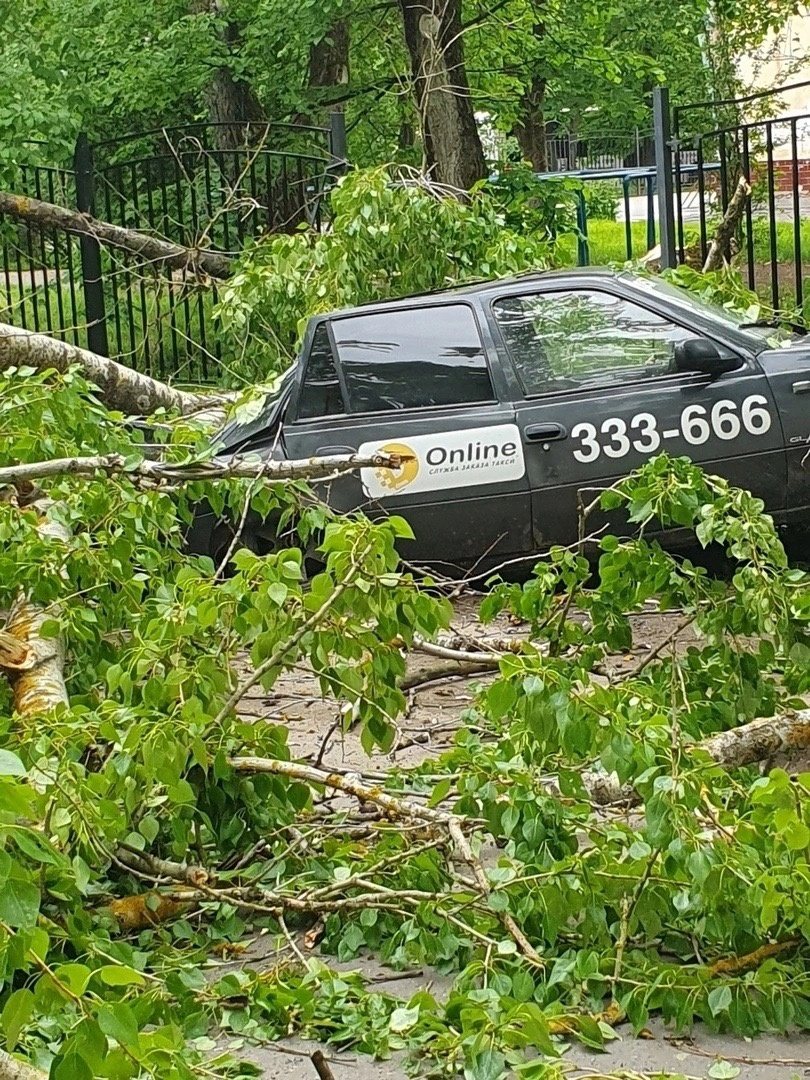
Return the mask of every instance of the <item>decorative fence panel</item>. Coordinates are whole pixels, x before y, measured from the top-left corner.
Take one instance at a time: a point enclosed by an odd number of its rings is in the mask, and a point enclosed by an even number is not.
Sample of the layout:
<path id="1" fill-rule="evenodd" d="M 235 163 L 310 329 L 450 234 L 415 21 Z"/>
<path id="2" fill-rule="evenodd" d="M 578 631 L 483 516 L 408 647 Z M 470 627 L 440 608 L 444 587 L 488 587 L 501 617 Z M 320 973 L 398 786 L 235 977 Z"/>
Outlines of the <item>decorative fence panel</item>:
<path id="1" fill-rule="evenodd" d="M 345 133 L 342 115 L 335 114 L 329 127 L 254 123 L 239 126 L 196 124 L 157 129 L 91 145 L 83 134 L 78 137 L 72 167 L 21 166 L 12 182 L 17 193 L 87 212 L 112 224 L 145 231 L 183 246 L 235 255 L 261 234 L 294 231 L 303 221 L 320 227 L 325 193 L 332 178 L 345 167 Z M 88 238 L 0 219 L 0 318 L 27 329 L 44 331 L 157 376 L 187 382 L 212 381 L 223 359 L 211 314 L 217 302 L 216 282 L 201 283 L 195 274 L 150 264 Z"/>

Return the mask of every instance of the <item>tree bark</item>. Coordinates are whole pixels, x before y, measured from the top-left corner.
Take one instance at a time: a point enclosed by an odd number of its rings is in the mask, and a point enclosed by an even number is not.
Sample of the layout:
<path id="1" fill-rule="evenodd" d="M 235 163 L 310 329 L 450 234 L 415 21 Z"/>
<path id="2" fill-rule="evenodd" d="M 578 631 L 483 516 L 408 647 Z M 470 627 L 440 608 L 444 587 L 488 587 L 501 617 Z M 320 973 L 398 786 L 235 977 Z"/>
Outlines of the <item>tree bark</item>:
<path id="1" fill-rule="evenodd" d="M 414 91 L 421 122 L 427 165 L 440 183 L 465 191 L 486 175 L 486 165 L 474 114 L 464 58 L 461 0 L 399 0 L 404 26 L 405 39 L 410 58 Z"/>
<path id="2" fill-rule="evenodd" d="M 712 240 L 703 268 L 704 273 L 720 269 L 726 261 L 730 261 L 730 244 L 745 210 L 746 202 L 751 192 L 750 184 L 745 177 L 740 177 L 736 190 L 729 203 L 723 218 L 718 227 Z"/>
<path id="3" fill-rule="evenodd" d="M 746 766 L 770 758 L 777 753 L 810 748 L 810 708 L 770 718 L 762 718 L 718 734 L 699 742 L 693 749 L 703 751 L 720 766 L 730 769 Z M 583 775 L 583 782 L 592 801 L 599 806 L 621 801 L 637 806 L 642 800 L 632 787 L 621 785 L 615 774 L 600 774 L 589 772 Z"/>
<path id="4" fill-rule="evenodd" d="M 46 637 L 42 632 L 45 622 L 54 615 L 31 601 L 21 592 L 13 605 L 3 631 L 4 647 L 0 648 L 0 669 L 5 675 L 12 689 L 14 711 L 21 717 L 37 717 L 69 702 L 64 676 L 65 651 L 62 636 Z M 70 534 L 67 528 L 57 521 L 49 519 L 48 513 L 54 504 L 45 497 L 39 497 L 27 505 L 41 516 L 37 530 L 40 535 L 65 543 L 69 542 Z"/>
<path id="5" fill-rule="evenodd" d="M 101 473 L 109 475 L 122 474 L 141 476 L 150 480 L 177 483 L 228 478 L 252 478 L 275 482 L 281 480 L 318 480 L 365 468 L 398 468 L 403 460 L 411 460 L 403 455 L 372 455 L 364 457 L 356 454 L 346 454 L 303 459 L 260 461 L 235 457 L 224 463 L 205 461 L 195 463 L 177 464 L 146 459 L 135 465 L 128 467 L 124 458 L 118 455 L 54 459 L 38 462 L 0 467 L 0 485 L 26 483 L 62 475 L 97 477 Z"/>
<path id="6" fill-rule="evenodd" d="M 171 243 L 143 232 L 105 222 L 78 211 L 26 196 L 0 191 L 0 213 L 38 229 L 55 229 L 78 235 L 91 236 L 106 246 L 121 250 L 149 264 L 179 270 L 191 270 L 220 280 L 229 277 L 232 271 L 231 261 L 227 256 L 208 250 L 200 250 Z"/>
<path id="7" fill-rule="evenodd" d="M 316 114 L 336 105 L 332 105 L 332 99 L 338 96 L 336 90 L 347 85 L 349 81 L 349 52 L 350 40 L 348 23 L 343 19 L 338 19 L 329 28 L 323 38 L 310 46 L 308 80 L 308 89 Z"/>
<path id="8" fill-rule="evenodd" d="M 530 84 L 523 93 L 521 100 L 521 119 L 514 127 L 514 134 L 518 141 L 525 159 L 529 161 L 535 171 L 542 172 L 548 171 L 548 161 L 545 122 L 544 103 L 547 81 L 544 77 L 534 76 Z"/>
<path id="9" fill-rule="evenodd" d="M 256 139 L 251 133 L 251 124 L 267 123 L 267 115 L 248 82 L 236 76 L 229 64 L 223 63 L 216 68 L 204 94 L 211 130 L 212 140 L 216 149 L 222 152 L 232 152 L 251 148 Z M 219 33 L 221 44 L 229 55 L 237 52 L 241 44 L 241 31 L 239 25 L 232 20 L 226 20 Z M 196 14 L 209 15 L 217 18 L 223 15 L 223 6 L 221 0 L 192 0 L 191 10 Z M 229 173 L 234 170 L 222 169 Z"/>
<path id="10" fill-rule="evenodd" d="M 0 1080 L 48 1080 L 48 1074 L 24 1062 L 20 1061 L 4 1051 L 0 1049 Z"/>
<path id="11" fill-rule="evenodd" d="M 62 372 L 72 365 L 80 367 L 88 379 L 98 387 L 107 407 L 131 415 L 149 415 L 162 408 L 185 415 L 198 412 L 208 407 L 220 405 L 227 399 L 223 396 L 194 394 L 178 390 L 106 358 L 49 336 L 0 323 L 0 371 L 11 367 L 30 366 L 40 370 L 53 369 Z"/>
<path id="12" fill-rule="evenodd" d="M 12 689 L 14 711 L 22 717 L 35 717 L 62 705 L 68 706 L 69 701 L 64 679 L 64 644 L 61 637 L 42 637 L 43 624 L 54 616 L 21 596 L 12 609 L 3 632 L 18 642 L 23 658 L 21 663 L 10 663 L 7 652 L 0 650 L 0 668 L 6 676 Z"/>

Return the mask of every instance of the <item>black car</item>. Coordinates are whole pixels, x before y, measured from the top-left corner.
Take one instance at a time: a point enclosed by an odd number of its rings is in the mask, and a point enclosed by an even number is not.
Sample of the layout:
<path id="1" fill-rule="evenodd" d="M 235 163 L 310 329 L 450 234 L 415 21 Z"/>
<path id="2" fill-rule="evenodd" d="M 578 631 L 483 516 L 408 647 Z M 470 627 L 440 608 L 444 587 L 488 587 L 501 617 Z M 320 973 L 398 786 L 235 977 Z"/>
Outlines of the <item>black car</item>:
<path id="1" fill-rule="evenodd" d="M 219 436 L 223 452 L 296 459 L 326 454 L 388 452 L 411 456 L 398 471 L 368 469 L 330 482 L 326 498 L 335 509 L 401 514 L 416 534 L 408 558 L 461 565 L 524 555 L 577 539 L 578 490 L 608 485 L 662 450 L 684 456 L 758 495 L 780 524 L 810 523 L 810 471 L 802 465 L 810 444 L 810 338 L 751 322 L 721 307 L 708 304 L 658 278 L 608 270 L 580 269 L 532 274 L 316 316 L 309 324 L 298 361 L 258 418 L 248 425 L 231 425 Z M 209 514 L 196 522 L 193 547 L 216 555 L 227 546 L 231 529 Z M 250 521 L 245 539 L 258 550 L 272 541 L 272 528 Z"/>

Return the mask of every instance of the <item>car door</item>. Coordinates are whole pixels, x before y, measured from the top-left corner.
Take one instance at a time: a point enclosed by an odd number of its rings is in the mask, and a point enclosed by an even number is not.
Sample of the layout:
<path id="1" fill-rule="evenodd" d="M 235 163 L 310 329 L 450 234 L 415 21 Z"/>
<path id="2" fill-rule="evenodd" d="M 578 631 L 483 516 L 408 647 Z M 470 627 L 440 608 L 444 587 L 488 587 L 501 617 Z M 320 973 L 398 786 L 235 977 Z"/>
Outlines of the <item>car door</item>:
<path id="1" fill-rule="evenodd" d="M 507 295 L 495 299 L 491 309 L 504 346 L 513 362 L 526 397 L 516 406 L 532 494 L 533 525 L 537 544 L 570 543 L 577 534 L 579 491 L 607 486 L 661 451 L 688 457 L 706 469 L 756 493 L 776 512 L 784 508 L 786 495 L 786 461 L 780 423 L 769 384 L 753 356 L 739 355 L 740 367 L 720 375 L 673 373 L 675 345 L 701 334 L 615 291 L 582 285 Z"/>
<path id="2" fill-rule="evenodd" d="M 352 312 L 320 323 L 311 332 L 309 351 L 283 427 L 284 450 L 291 459 L 331 453 L 397 453 L 410 457 L 398 471 L 370 469 L 336 479 L 329 485 L 328 502 L 341 512 L 361 508 L 371 515 L 400 514 L 410 522 L 416 541 L 402 548 L 406 556 L 425 561 L 464 565 L 485 556 L 500 558 L 531 551 L 531 503 L 515 409 L 490 367 L 473 306 L 460 301 L 419 307 Z"/>
<path id="3" fill-rule="evenodd" d="M 759 353 L 757 360 L 768 378 L 779 412 L 786 445 L 788 485 L 786 515 L 788 522 L 807 523 L 810 518 L 810 340 L 803 334 Z"/>

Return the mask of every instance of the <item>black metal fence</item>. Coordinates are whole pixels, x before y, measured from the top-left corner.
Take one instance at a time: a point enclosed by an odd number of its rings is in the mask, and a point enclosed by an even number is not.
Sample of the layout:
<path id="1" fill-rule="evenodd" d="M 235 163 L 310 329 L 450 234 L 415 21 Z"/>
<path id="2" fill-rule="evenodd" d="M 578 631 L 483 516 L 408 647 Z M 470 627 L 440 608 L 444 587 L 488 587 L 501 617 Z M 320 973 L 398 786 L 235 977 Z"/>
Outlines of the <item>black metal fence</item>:
<path id="1" fill-rule="evenodd" d="M 342 114 L 334 114 L 329 127 L 255 123 L 238 126 L 199 124 L 157 129 L 92 145 L 80 134 L 71 166 L 20 166 L 14 183 L 18 193 L 89 213 L 114 224 L 144 230 L 181 245 L 235 254 L 259 234 L 292 231 L 305 221 L 319 228 L 326 189 L 345 162 L 346 148 Z M 212 380 L 225 359 L 211 321 L 218 298 L 215 282 L 201 287 L 196 275 L 153 265 L 102 246 L 92 238 L 0 219 L 0 318 L 28 329 L 44 331 L 157 376 L 192 382 Z"/>
<path id="2" fill-rule="evenodd" d="M 637 128 L 631 130 L 613 131 L 607 130 L 579 133 L 558 131 L 546 137 L 546 158 L 549 170 L 557 172 L 572 172 L 584 170 L 595 170 L 616 171 L 626 169 L 637 169 L 654 163 L 654 142 L 652 129 Z"/>
<path id="3" fill-rule="evenodd" d="M 703 264 L 716 227 L 727 209 L 742 176 L 753 187 L 735 236 L 736 260 L 750 287 L 779 309 L 803 308 L 807 293 L 805 278 L 810 272 L 810 114 L 799 105 L 791 110 L 791 98 L 802 100 L 810 80 L 733 99 L 679 105 L 671 110 L 671 130 L 667 130 L 668 108 L 662 108 L 657 133 L 659 165 L 664 181 L 660 210 L 663 218 L 672 207 L 672 233 L 661 247 L 665 265 L 686 262 Z"/>

